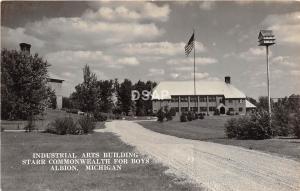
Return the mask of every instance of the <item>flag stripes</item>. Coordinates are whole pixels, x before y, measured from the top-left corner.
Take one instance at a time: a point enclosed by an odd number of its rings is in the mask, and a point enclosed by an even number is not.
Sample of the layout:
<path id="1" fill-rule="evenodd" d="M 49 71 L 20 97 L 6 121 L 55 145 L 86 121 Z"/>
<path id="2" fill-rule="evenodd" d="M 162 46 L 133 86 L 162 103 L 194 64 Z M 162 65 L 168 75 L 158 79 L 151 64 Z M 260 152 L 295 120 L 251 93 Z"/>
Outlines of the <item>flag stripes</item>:
<path id="1" fill-rule="evenodd" d="M 193 33 L 187 44 L 185 46 L 185 52 L 186 56 L 188 56 L 194 47 L 194 33 Z"/>

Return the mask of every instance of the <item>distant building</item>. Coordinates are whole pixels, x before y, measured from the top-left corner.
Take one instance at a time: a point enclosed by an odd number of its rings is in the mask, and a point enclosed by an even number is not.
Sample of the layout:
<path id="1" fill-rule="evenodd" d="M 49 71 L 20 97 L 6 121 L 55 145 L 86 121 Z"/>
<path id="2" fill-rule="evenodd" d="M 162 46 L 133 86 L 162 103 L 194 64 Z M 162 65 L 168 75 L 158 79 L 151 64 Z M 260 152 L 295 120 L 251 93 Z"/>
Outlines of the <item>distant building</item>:
<path id="1" fill-rule="evenodd" d="M 62 84 L 64 80 L 51 78 L 47 78 L 47 86 L 51 88 L 51 89 L 55 91 L 57 105 L 57 109 L 61 109 L 62 107 Z"/>
<path id="2" fill-rule="evenodd" d="M 57 105 L 57 109 L 61 109 L 62 107 L 62 84 L 64 80 L 51 78 L 47 78 L 47 86 L 50 87 L 51 87 L 51 89 L 55 91 Z M 31 45 L 27 43 L 20 43 L 20 48 L 21 52 L 22 52 L 27 55 L 30 55 L 30 51 Z"/>
<path id="3" fill-rule="evenodd" d="M 196 95 L 194 95 L 194 85 L 193 81 L 167 81 L 161 82 L 153 89 L 152 96 L 152 100 L 153 112 L 155 113 L 161 108 L 167 106 L 175 109 L 177 113 L 188 111 L 194 111 L 200 113 L 204 113 L 207 115 L 213 115 L 217 109 L 221 113 L 219 114 L 224 114 L 228 113 L 233 114 L 246 114 L 247 103 L 246 100 L 246 95 L 231 84 L 230 76 L 226 76 L 224 82 L 220 81 L 196 81 Z M 253 105 L 249 105 L 247 106 L 256 107 Z"/>

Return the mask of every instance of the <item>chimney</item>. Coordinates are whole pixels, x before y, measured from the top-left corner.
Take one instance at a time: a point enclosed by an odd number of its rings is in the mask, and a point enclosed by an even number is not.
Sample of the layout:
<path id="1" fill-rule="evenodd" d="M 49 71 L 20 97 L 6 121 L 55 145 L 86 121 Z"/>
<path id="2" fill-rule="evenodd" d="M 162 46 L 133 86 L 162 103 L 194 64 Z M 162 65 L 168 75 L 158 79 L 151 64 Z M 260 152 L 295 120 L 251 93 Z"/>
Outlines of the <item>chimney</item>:
<path id="1" fill-rule="evenodd" d="M 225 82 L 226 84 L 230 84 L 231 83 L 231 79 L 230 76 L 225 76 Z"/>
<path id="2" fill-rule="evenodd" d="M 26 43 L 20 43 L 20 47 L 21 51 L 22 52 L 28 55 L 30 54 L 30 51 L 31 45 Z"/>

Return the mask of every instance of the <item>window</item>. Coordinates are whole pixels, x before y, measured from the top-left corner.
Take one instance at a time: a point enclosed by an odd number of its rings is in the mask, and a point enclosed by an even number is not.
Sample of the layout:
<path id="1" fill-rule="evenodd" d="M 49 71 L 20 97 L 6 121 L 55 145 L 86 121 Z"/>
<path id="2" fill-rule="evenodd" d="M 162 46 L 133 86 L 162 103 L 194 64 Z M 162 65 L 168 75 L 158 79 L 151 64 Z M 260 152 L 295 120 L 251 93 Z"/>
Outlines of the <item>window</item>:
<path id="1" fill-rule="evenodd" d="M 190 110 L 196 112 L 198 112 L 198 108 L 196 107 L 191 107 Z"/>
<path id="2" fill-rule="evenodd" d="M 195 96 L 191 96 L 190 98 L 190 102 L 197 102 L 197 97 Z"/>
<path id="3" fill-rule="evenodd" d="M 187 112 L 188 111 L 188 107 L 181 107 L 181 112 Z"/>
<path id="4" fill-rule="evenodd" d="M 243 103 L 244 101 L 245 100 L 241 99 L 240 98 L 239 103 Z"/>
<path id="5" fill-rule="evenodd" d="M 243 110 L 243 108 L 241 106 L 239 109 L 239 112 L 242 112 Z"/>
<path id="6" fill-rule="evenodd" d="M 179 112 L 179 107 L 173 107 L 173 109 L 177 112 Z"/>
<path id="7" fill-rule="evenodd" d="M 208 98 L 209 102 L 216 102 L 216 97 L 214 96 L 209 96 Z"/>
<path id="8" fill-rule="evenodd" d="M 178 102 L 179 101 L 179 97 L 177 96 L 172 96 L 171 98 L 171 102 Z"/>
<path id="9" fill-rule="evenodd" d="M 200 111 L 202 112 L 206 112 L 207 110 L 207 108 L 205 107 L 200 107 Z"/>
<path id="10" fill-rule="evenodd" d="M 182 96 L 181 98 L 180 96 L 180 101 L 183 102 L 188 102 L 188 97 L 186 96 Z"/>
<path id="11" fill-rule="evenodd" d="M 229 103 L 233 103 L 233 100 L 231 99 L 229 99 Z"/>
<path id="12" fill-rule="evenodd" d="M 209 111 L 215 111 L 216 108 L 214 107 L 209 107 Z"/>
<path id="13" fill-rule="evenodd" d="M 199 97 L 199 102 L 206 102 L 206 97 L 202 96 Z"/>

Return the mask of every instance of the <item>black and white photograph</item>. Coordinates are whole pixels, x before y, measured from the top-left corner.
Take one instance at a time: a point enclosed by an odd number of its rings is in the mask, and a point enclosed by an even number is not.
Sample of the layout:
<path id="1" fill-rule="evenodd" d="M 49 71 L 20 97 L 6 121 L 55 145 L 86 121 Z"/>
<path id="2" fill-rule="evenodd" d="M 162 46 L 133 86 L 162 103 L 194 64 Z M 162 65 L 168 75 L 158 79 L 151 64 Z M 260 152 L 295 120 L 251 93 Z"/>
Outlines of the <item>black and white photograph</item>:
<path id="1" fill-rule="evenodd" d="M 121 1 L 108 0 L 94 1 L 21 1 L 6 0 L 1 2 L 1 185 L 2 191 L 300 191 L 300 1 L 250 1 L 246 0 L 228 1 Z"/>

